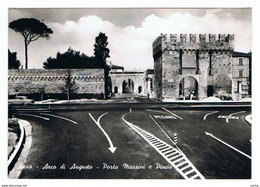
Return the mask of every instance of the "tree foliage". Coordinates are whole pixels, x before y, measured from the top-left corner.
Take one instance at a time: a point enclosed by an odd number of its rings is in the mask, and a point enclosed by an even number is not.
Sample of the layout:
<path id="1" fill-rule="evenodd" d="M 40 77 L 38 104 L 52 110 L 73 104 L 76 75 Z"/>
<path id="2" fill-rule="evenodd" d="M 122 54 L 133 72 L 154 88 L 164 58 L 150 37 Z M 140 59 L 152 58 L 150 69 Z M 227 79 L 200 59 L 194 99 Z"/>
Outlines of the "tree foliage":
<path id="1" fill-rule="evenodd" d="M 72 70 L 68 69 L 67 70 L 65 81 L 65 85 L 61 87 L 60 86 L 61 91 L 65 94 L 67 94 L 67 99 L 70 100 L 70 98 L 71 98 L 73 94 L 75 94 L 78 89 L 78 87 L 73 79 L 73 77 L 71 75 L 71 71 Z"/>
<path id="2" fill-rule="evenodd" d="M 52 29 L 48 28 L 43 22 L 33 18 L 23 18 L 13 21 L 9 24 L 9 28 L 10 28 L 16 32 L 20 33 L 23 37 L 24 38 L 25 50 L 25 68 L 28 69 L 28 45 L 33 41 L 35 41 L 40 38 L 40 37 L 49 39 L 51 34 L 53 33 Z"/>
<path id="3" fill-rule="evenodd" d="M 110 57 L 109 52 L 110 54 L 110 50 L 107 47 L 108 43 L 107 41 L 108 37 L 103 33 L 100 32 L 98 36 L 96 37 L 94 47 L 94 53 L 96 61 L 100 64 L 101 64 L 101 66 L 105 68 L 106 66 L 107 68 L 106 59 Z"/>
<path id="4" fill-rule="evenodd" d="M 8 69 L 19 69 L 19 68 L 21 64 L 19 60 L 17 58 L 17 53 L 15 52 L 11 53 L 13 52 L 10 52 L 9 48 L 8 51 Z"/>
<path id="5" fill-rule="evenodd" d="M 106 58 L 110 57 L 109 54 L 109 50 L 107 47 L 108 43 L 107 41 L 107 37 L 104 33 L 100 33 L 96 38 L 96 42 L 94 45 L 94 54 L 95 56 L 90 57 L 86 55 L 85 54 L 75 50 L 70 47 L 67 51 L 63 53 L 57 52 L 56 57 L 49 57 L 43 64 L 43 68 L 48 69 L 82 69 L 87 68 L 85 69 L 98 68 L 104 68 L 109 70 L 110 66 L 106 64 Z"/>
<path id="6" fill-rule="evenodd" d="M 66 52 L 62 53 L 58 52 L 56 56 L 56 58 L 49 57 L 43 64 L 43 68 L 48 69 L 66 69 L 70 68 L 71 69 L 96 68 L 101 68 L 101 65 L 97 63 L 97 62 L 94 57 L 90 57 L 79 51 L 73 50 L 70 46 L 69 48 Z"/>
<path id="7" fill-rule="evenodd" d="M 107 99 L 109 94 L 109 92 L 111 92 L 110 84 L 112 84 L 108 81 L 110 81 L 109 76 L 110 66 L 106 63 L 106 59 L 110 57 L 109 52 L 110 54 L 110 50 L 106 47 L 108 46 L 108 42 L 107 40 L 108 38 L 105 33 L 101 33 L 101 31 L 97 37 L 96 36 L 94 47 L 94 51 L 95 59 L 99 65 L 100 64 L 104 69 L 105 83 L 105 99 Z"/>
<path id="8" fill-rule="evenodd" d="M 58 52 L 55 58 L 51 57 L 48 58 L 43 64 L 43 68 L 48 69 L 81 69 L 85 68 L 87 69 L 96 68 L 100 68 L 104 69 L 105 83 L 105 99 L 109 98 L 108 97 L 108 92 L 109 94 L 112 90 L 111 79 L 109 76 L 110 67 L 107 63 L 106 59 L 110 57 L 109 55 L 110 51 L 107 47 L 108 46 L 108 42 L 107 41 L 108 37 L 103 33 L 101 33 L 96 37 L 94 47 L 94 57 L 89 57 L 83 53 L 79 53 L 81 52 L 79 51 L 74 50 L 70 47 L 66 52 L 62 53 Z"/>

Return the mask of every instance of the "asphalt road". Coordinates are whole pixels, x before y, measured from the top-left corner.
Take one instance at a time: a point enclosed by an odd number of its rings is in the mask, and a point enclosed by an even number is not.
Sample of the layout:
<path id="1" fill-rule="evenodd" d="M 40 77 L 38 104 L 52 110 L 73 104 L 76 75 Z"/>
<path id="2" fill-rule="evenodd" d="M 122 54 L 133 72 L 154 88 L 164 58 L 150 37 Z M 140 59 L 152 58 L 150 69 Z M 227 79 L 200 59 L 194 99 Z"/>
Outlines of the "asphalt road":
<path id="1" fill-rule="evenodd" d="M 22 171 L 19 178 L 64 179 L 161 179 L 205 178 L 210 179 L 251 179 L 251 125 L 245 121 L 245 116 L 251 113 L 250 108 L 190 108 L 184 107 L 172 108 L 172 106 L 154 103 L 148 103 L 141 106 L 134 102 L 127 105 L 118 104 L 93 106 L 89 105 L 82 106 L 77 110 L 72 110 L 78 107 L 70 104 L 68 111 L 64 105 L 62 110 L 45 111 L 34 113 L 28 110 L 25 114 L 17 113 L 17 117 L 28 120 L 32 126 L 32 145 Z M 145 99 L 135 99 L 139 102 Z"/>

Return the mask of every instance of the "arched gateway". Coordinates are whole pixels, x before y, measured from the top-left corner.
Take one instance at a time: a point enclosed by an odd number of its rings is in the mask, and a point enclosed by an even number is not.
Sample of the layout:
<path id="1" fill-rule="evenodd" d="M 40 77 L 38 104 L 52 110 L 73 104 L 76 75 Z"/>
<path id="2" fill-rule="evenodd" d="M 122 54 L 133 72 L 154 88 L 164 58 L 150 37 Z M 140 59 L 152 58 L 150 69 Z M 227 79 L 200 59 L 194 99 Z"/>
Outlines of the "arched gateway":
<path id="1" fill-rule="evenodd" d="M 140 94 L 145 94 L 148 87 L 148 82 L 146 78 L 149 75 L 145 72 L 127 71 L 111 71 L 110 74 L 113 88 L 115 87 L 119 88 L 115 91 L 115 89 L 113 90 L 116 95 L 125 94 L 125 93 Z"/>
<path id="2" fill-rule="evenodd" d="M 129 78 L 126 82 L 126 80 L 123 81 L 122 86 L 122 93 L 133 93 L 134 91 L 134 82 Z"/>
<path id="3" fill-rule="evenodd" d="M 179 84 L 179 96 L 180 98 L 191 99 L 197 99 L 198 97 L 198 84 L 197 80 L 193 77 L 192 76 L 189 76 L 182 78 Z"/>

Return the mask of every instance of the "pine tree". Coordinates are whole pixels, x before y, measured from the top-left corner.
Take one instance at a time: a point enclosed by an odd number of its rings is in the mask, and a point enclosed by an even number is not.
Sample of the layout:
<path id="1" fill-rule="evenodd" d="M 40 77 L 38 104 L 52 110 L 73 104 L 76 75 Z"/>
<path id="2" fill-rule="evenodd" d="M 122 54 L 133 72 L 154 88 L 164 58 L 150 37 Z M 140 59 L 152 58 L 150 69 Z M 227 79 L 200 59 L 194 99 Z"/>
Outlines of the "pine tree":
<path id="1" fill-rule="evenodd" d="M 103 68 L 104 68 L 105 86 L 105 99 L 109 98 L 108 97 L 109 91 L 109 76 L 110 66 L 106 64 L 106 59 L 110 57 L 109 55 L 110 51 L 107 47 L 108 43 L 107 41 L 108 37 L 103 33 L 100 32 L 98 36 L 96 37 L 94 47 L 94 51 L 95 59 L 102 69 Z"/>
<path id="2" fill-rule="evenodd" d="M 28 69 L 28 45 L 32 42 L 38 40 L 41 36 L 41 38 L 45 38 L 49 39 L 51 34 L 53 33 L 52 29 L 48 28 L 43 22 L 33 18 L 22 18 L 20 19 L 12 21 L 9 25 L 9 29 L 10 28 L 16 32 L 20 33 L 23 37 L 24 38 L 25 52 L 25 68 Z"/>

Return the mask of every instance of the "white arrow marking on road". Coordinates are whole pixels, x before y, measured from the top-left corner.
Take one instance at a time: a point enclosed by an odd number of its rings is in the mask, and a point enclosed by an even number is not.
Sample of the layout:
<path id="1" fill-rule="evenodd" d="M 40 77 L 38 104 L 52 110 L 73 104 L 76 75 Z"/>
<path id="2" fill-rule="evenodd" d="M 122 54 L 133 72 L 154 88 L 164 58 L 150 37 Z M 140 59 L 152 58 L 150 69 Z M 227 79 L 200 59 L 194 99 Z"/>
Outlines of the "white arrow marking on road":
<path id="1" fill-rule="evenodd" d="M 45 115 L 54 117 L 59 118 L 65 120 L 66 120 L 75 124 L 76 124 L 78 123 L 74 121 L 67 118 L 55 115 L 51 114 L 44 113 L 40 113 L 41 115 Z"/>
<path id="2" fill-rule="evenodd" d="M 19 114 L 17 115 L 29 116 L 38 118 L 46 120 L 49 120 L 49 118 L 46 118 L 41 116 L 30 114 Z"/>
<path id="3" fill-rule="evenodd" d="M 216 111 L 209 113 L 205 115 L 203 119 L 206 120 L 207 116 L 211 115 L 212 114 L 218 113 L 220 111 Z"/>
<path id="4" fill-rule="evenodd" d="M 163 109 L 171 114 L 176 117 L 182 120 L 184 119 L 179 116 L 175 114 L 163 107 L 161 108 Z"/>
<path id="5" fill-rule="evenodd" d="M 101 127 L 100 122 L 101 117 L 102 117 L 108 113 L 107 111 L 106 113 L 102 114 L 98 119 L 97 121 L 95 120 L 93 116 L 89 113 L 88 113 L 89 115 L 96 124 L 101 130 L 103 132 L 107 139 L 109 143 L 110 147 L 108 148 L 113 154 L 117 148 L 118 147 L 114 147 L 112 142 L 110 138 L 103 128 Z"/>
<path id="6" fill-rule="evenodd" d="M 245 111 L 241 111 L 239 112 L 233 113 L 229 115 L 226 119 L 226 123 L 229 123 L 229 118 L 233 115 L 243 113 L 247 112 Z"/>
<path id="7" fill-rule="evenodd" d="M 250 159 L 252 158 L 248 155 L 237 149 L 223 141 L 216 137 L 212 134 L 207 132 L 205 132 L 205 134 L 212 137 L 222 143 L 226 145 L 234 150 L 247 157 Z"/>

